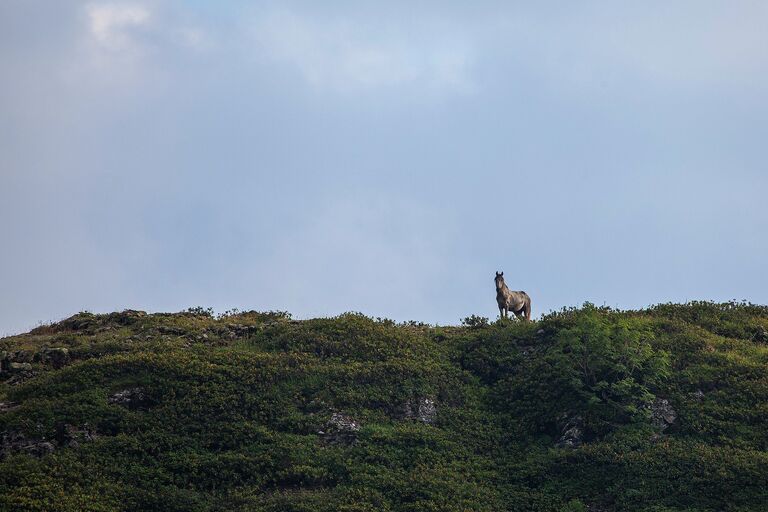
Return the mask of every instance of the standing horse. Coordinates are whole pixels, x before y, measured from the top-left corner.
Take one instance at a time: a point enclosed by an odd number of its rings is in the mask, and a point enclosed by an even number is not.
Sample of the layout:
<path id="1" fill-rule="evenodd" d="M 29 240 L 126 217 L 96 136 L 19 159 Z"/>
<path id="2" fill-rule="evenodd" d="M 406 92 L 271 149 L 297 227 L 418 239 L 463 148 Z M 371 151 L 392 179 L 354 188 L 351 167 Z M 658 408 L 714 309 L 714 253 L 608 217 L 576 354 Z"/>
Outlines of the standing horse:
<path id="1" fill-rule="evenodd" d="M 503 273 L 496 272 L 495 282 L 497 294 L 496 298 L 500 313 L 500 317 L 504 318 L 508 318 L 508 311 L 512 311 L 518 319 L 530 321 L 531 309 L 531 300 L 527 293 L 523 291 L 511 291 L 504 282 Z"/>

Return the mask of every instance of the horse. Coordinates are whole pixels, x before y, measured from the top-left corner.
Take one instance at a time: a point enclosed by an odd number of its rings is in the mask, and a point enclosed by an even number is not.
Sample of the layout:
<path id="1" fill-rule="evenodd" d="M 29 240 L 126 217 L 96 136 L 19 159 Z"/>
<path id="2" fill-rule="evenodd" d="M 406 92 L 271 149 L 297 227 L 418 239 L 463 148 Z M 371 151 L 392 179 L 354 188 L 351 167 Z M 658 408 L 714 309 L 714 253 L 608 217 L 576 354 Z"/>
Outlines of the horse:
<path id="1" fill-rule="evenodd" d="M 531 309 L 531 300 L 527 293 L 523 291 L 513 291 L 508 288 L 504 281 L 503 272 L 497 272 L 495 277 L 496 293 L 496 299 L 500 313 L 500 318 L 508 318 L 508 311 L 512 311 L 518 319 L 523 320 L 530 321 Z"/>

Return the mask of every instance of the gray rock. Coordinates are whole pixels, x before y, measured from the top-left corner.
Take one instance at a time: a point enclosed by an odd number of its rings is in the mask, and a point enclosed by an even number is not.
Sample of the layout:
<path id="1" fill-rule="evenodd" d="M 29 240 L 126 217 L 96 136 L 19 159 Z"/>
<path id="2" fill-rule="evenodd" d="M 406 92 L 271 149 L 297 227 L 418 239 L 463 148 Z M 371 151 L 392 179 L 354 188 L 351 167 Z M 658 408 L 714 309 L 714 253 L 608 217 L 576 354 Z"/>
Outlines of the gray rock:
<path id="1" fill-rule="evenodd" d="M 147 408 L 153 404 L 153 401 L 143 388 L 137 387 L 119 390 L 108 397 L 108 403 L 123 406 L 134 410 Z"/>
<path id="2" fill-rule="evenodd" d="M 350 417 L 342 414 L 334 412 L 329 420 L 328 425 L 330 429 L 335 429 L 341 431 L 356 432 L 360 430 L 360 424 L 354 420 Z"/>
<path id="3" fill-rule="evenodd" d="M 32 369 L 32 365 L 27 362 L 10 362 L 7 368 L 11 371 L 17 372 L 24 371 L 28 371 Z"/>
<path id="4" fill-rule="evenodd" d="M 157 329 L 160 334 L 177 335 L 183 335 L 187 333 L 186 329 L 180 327 L 170 326 L 159 326 Z"/>
<path id="5" fill-rule="evenodd" d="M 338 412 L 333 412 L 330 418 L 323 429 L 318 431 L 318 434 L 322 436 L 325 441 L 332 443 L 338 443 L 351 444 L 355 442 L 357 434 L 360 429 L 360 424 L 349 416 Z"/>
<path id="6" fill-rule="evenodd" d="M 584 429 L 583 424 L 583 418 L 578 415 L 570 417 L 566 414 L 562 414 L 560 421 L 562 424 L 561 431 L 561 435 L 556 442 L 556 446 L 562 448 L 574 448 L 580 446 L 583 442 Z"/>
<path id="7" fill-rule="evenodd" d="M 670 403 L 667 399 L 657 397 L 651 405 L 650 407 L 651 413 L 651 422 L 654 427 L 662 431 L 665 430 L 677 420 L 677 414 Z"/>
<path id="8" fill-rule="evenodd" d="M 28 350 L 19 350 L 9 354 L 8 359 L 13 362 L 22 363 L 32 363 L 34 354 Z"/>
<path id="9" fill-rule="evenodd" d="M 19 405 L 18 403 L 10 402 L 0 402 L 0 413 L 7 412 L 12 410 L 18 407 Z"/>
<path id="10" fill-rule="evenodd" d="M 23 451 L 35 456 L 40 457 L 51 453 L 56 449 L 53 443 L 46 441 L 40 441 L 38 442 L 34 442 L 24 447 L 23 446 Z"/>
<path id="11" fill-rule="evenodd" d="M 44 364 L 50 364 L 55 368 L 60 368 L 69 363 L 70 359 L 69 349 L 62 347 L 43 347 L 38 353 L 36 357 Z"/>
<path id="12" fill-rule="evenodd" d="M 54 451 L 55 445 L 49 441 L 38 439 L 31 439 L 21 432 L 5 431 L 0 434 L 0 460 L 11 454 L 21 452 L 40 457 L 48 454 Z"/>
<path id="13" fill-rule="evenodd" d="M 428 397 L 422 397 L 420 398 L 408 400 L 404 405 L 402 415 L 406 419 L 413 419 L 428 424 L 432 424 L 436 421 L 437 413 L 436 401 Z"/>
<path id="14" fill-rule="evenodd" d="M 75 448 L 79 447 L 80 444 L 94 441 L 98 436 L 95 428 L 90 427 L 89 423 L 86 423 L 79 427 L 70 424 L 62 423 L 57 425 L 56 432 L 56 438 L 59 445 Z"/>

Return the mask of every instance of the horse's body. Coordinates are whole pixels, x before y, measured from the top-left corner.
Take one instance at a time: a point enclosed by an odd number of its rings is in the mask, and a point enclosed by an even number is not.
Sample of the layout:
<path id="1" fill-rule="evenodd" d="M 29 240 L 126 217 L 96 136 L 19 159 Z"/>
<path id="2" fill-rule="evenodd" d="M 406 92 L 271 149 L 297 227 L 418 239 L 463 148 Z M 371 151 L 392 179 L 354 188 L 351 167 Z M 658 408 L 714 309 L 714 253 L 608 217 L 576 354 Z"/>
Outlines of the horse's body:
<path id="1" fill-rule="evenodd" d="M 495 282 L 497 294 L 496 298 L 500 313 L 500 317 L 504 318 L 508 318 L 508 312 L 511 311 L 520 319 L 530 320 L 531 310 L 531 300 L 527 293 L 523 291 L 511 291 L 504 282 L 503 273 L 496 272 Z"/>

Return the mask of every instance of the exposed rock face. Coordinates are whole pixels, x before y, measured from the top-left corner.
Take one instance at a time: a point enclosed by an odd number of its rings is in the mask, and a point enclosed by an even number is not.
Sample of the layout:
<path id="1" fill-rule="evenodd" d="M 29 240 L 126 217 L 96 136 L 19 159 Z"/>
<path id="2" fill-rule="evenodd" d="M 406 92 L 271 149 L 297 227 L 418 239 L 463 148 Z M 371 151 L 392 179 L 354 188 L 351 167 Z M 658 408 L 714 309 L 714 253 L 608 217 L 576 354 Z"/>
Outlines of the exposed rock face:
<path id="1" fill-rule="evenodd" d="M 322 436 L 327 441 L 333 443 L 340 443 L 351 444 L 356 441 L 356 436 L 360 429 L 360 424 L 349 416 L 334 411 L 323 430 L 318 431 L 318 434 Z"/>
<path id="2" fill-rule="evenodd" d="M 134 324 L 141 317 L 146 316 L 146 312 L 133 310 L 125 310 L 121 312 L 111 313 L 107 315 L 96 315 L 86 312 L 82 312 L 72 316 L 60 322 L 47 327 L 43 327 L 42 329 L 55 332 L 70 331 L 87 333 L 91 333 L 102 330 L 113 325 L 118 326 L 126 326 Z M 33 334 L 40 329 L 40 328 L 31 330 Z"/>
<path id="3" fill-rule="evenodd" d="M 70 424 L 62 423 L 57 426 L 56 438 L 59 445 L 77 448 L 81 443 L 90 442 L 96 439 L 98 436 L 95 428 L 93 428 L 86 423 L 79 427 Z"/>
<path id="4" fill-rule="evenodd" d="M 403 407 L 403 417 L 406 419 L 413 419 L 428 424 L 432 424 L 436 421 L 437 413 L 436 400 L 426 397 L 420 397 L 422 398 L 407 400 Z"/>
<path id="5" fill-rule="evenodd" d="M 0 402 L 0 413 L 10 411 L 18 407 L 19 403 L 9 402 Z"/>
<path id="6" fill-rule="evenodd" d="M 562 448 L 574 448 L 580 446 L 583 442 L 584 429 L 583 424 L 583 418 L 578 415 L 571 417 L 564 413 L 561 417 L 561 421 L 563 425 L 561 429 L 561 435 L 556 442 L 556 446 Z"/>
<path id="7" fill-rule="evenodd" d="M 57 369 L 62 367 L 70 362 L 70 356 L 68 348 L 58 347 L 43 347 L 35 356 L 36 359 L 45 364 L 50 364 Z"/>
<path id="8" fill-rule="evenodd" d="M 117 391 L 108 398 L 109 403 L 126 407 L 133 410 L 149 408 L 154 403 L 145 390 L 139 387 L 135 387 Z"/>
<path id="9" fill-rule="evenodd" d="M 0 374 L 5 383 L 11 385 L 16 385 L 36 375 L 32 370 L 31 362 L 34 356 L 33 352 L 27 350 L 10 351 L 0 351 Z"/>
<path id="10" fill-rule="evenodd" d="M 677 414 L 667 399 L 657 397 L 650 407 L 651 413 L 651 421 L 653 426 L 661 431 L 665 430 L 677 420 Z"/>
<path id="11" fill-rule="evenodd" d="M 260 330 L 260 326 L 254 325 L 228 324 L 226 327 L 226 331 L 221 335 L 230 339 L 234 339 L 242 337 L 246 337 L 256 333 Z"/>
<path id="12" fill-rule="evenodd" d="M 78 427 L 68 424 L 58 424 L 56 430 L 56 439 L 52 440 L 30 438 L 23 433 L 15 431 L 5 431 L 0 434 L 0 460 L 14 453 L 24 453 L 39 457 L 49 454 L 59 447 L 66 447 L 77 448 L 80 444 L 92 441 L 97 438 L 96 430 L 87 424 Z"/>
<path id="13" fill-rule="evenodd" d="M 0 460 L 12 454 L 21 452 L 30 454 L 38 457 L 49 454 L 54 451 L 55 445 L 49 441 L 43 440 L 30 439 L 25 434 L 18 432 L 5 432 L 0 433 Z"/>
<path id="14" fill-rule="evenodd" d="M 186 334 L 187 334 L 187 330 L 180 327 L 172 326 L 159 326 L 157 329 L 160 334 L 164 334 L 180 336 Z"/>
<path id="15" fill-rule="evenodd" d="M 755 334 L 753 336 L 753 340 L 759 342 L 764 343 L 768 343 L 768 330 L 764 326 L 760 325 L 756 330 Z"/>

